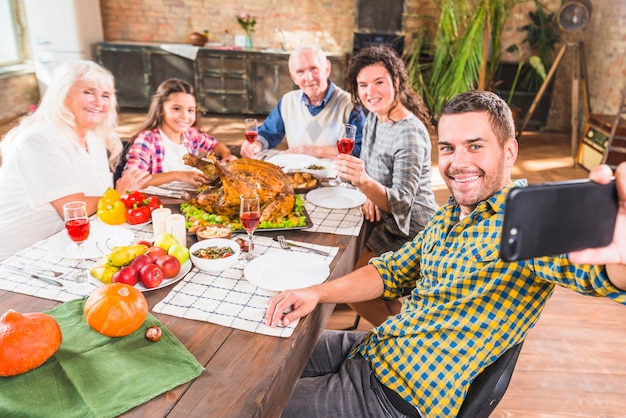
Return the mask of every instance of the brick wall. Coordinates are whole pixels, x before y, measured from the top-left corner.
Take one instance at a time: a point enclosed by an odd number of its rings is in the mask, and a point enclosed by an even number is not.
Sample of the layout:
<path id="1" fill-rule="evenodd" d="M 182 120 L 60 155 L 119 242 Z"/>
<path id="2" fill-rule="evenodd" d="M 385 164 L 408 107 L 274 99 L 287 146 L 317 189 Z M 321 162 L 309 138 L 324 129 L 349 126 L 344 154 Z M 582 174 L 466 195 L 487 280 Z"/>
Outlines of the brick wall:
<path id="1" fill-rule="evenodd" d="M 206 29 L 210 31 L 210 41 L 221 42 L 223 33 L 227 30 L 232 34 L 244 34 L 234 18 L 238 13 L 247 12 L 257 17 L 258 21 L 254 38 L 255 47 L 279 47 L 281 38 L 273 29 L 278 28 L 284 32 L 288 48 L 301 43 L 318 41 L 325 49 L 350 51 L 352 47 L 352 37 L 356 4 L 355 0 L 261 0 L 225 2 L 218 0 L 154 0 L 148 3 L 141 0 L 101 0 L 105 36 L 106 40 L 119 40 L 185 42 L 188 33 Z M 626 74 L 625 52 L 626 36 L 626 3 L 622 0 L 593 1 L 592 20 L 586 33 L 585 46 L 591 109 L 594 113 L 610 113 L 615 111 Z M 552 104 L 546 129 L 565 131 L 570 130 L 572 55 L 570 47 L 556 70 Z M 419 27 L 425 26 L 433 28 L 436 21 L 437 9 L 433 0 L 407 0 L 406 28 L 408 33 Z M 526 1 L 516 6 L 507 22 L 503 33 L 502 48 L 521 41 L 525 35 L 516 30 L 528 21 L 528 11 L 534 7 L 534 1 Z M 561 0 L 543 0 L 544 4 L 552 11 L 557 11 L 561 4 Z M 503 60 L 517 59 L 504 53 Z"/>
<path id="2" fill-rule="evenodd" d="M 275 28 L 282 30 L 288 47 L 307 42 L 317 42 L 328 50 L 351 51 L 357 0 L 236 0 L 229 2 L 215 0 L 101 0 L 101 6 L 105 38 L 109 41 L 185 42 L 189 32 L 210 30 L 210 42 L 221 42 L 225 30 L 235 35 L 244 33 L 237 23 L 235 16 L 243 11 L 256 16 L 258 21 L 253 38 L 256 48 L 277 48 L 283 37 Z M 584 43 L 588 76 L 588 86 L 592 113 L 614 113 L 626 78 L 625 46 L 626 42 L 626 3 L 622 0 L 593 1 L 592 20 L 587 30 Z M 569 48 L 556 72 L 552 103 L 547 130 L 570 131 L 572 54 Z M 15 109 L 22 113 L 27 110 L 34 93 L 26 88 L 37 89 L 33 82 L 0 80 L 0 99 L 4 103 L 17 103 L 1 107 L 0 118 Z M 407 0 L 406 33 L 420 26 L 434 27 L 438 13 L 433 0 Z M 534 1 L 525 1 L 513 10 L 504 30 L 502 48 L 521 41 L 524 35 L 516 30 L 527 22 L 527 13 L 534 5 Z M 549 9 L 555 11 L 561 6 L 561 0 L 542 0 Z M 16 88 L 26 89 L 27 93 L 16 92 Z M 515 59 L 505 54 L 502 59 Z"/>
<path id="3" fill-rule="evenodd" d="M 39 99 L 39 93 L 37 80 L 34 74 L 30 74 L 10 75 L 0 76 L 0 103 L 3 103 L 0 107 L 0 123 L 5 123 L 12 120 L 28 111 L 30 105 L 38 103 Z"/>

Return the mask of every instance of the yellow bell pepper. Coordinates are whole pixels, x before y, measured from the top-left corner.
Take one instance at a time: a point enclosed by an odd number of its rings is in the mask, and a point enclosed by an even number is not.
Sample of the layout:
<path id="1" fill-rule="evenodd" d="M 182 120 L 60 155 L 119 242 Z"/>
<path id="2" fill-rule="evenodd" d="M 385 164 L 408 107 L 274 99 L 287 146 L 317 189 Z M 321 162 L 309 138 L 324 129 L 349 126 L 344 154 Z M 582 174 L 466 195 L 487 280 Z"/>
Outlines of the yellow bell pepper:
<path id="1" fill-rule="evenodd" d="M 118 225 L 126 222 L 126 208 L 124 204 L 120 199 L 120 193 L 113 189 L 109 188 L 99 200 L 97 206 L 97 216 L 104 223 L 112 225 Z"/>

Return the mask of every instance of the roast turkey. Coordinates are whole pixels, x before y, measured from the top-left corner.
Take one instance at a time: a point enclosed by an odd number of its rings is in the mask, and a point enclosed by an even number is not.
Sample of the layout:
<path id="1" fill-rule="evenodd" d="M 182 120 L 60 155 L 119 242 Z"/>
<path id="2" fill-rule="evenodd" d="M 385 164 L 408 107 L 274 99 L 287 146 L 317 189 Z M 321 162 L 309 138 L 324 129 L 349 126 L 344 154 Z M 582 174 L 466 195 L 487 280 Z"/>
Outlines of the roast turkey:
<path id="1" fill-rule="evenodd" d="M 232 218 L 238 216 L 241 195 L 246 195 L 258 194 L 261 206 L 261 222 L 266 221 L 276 223 L 283 217 L 290 214 L 293 210 L 295 202 L 295 195 L 291 181 L 283 172 L 281 168 L 269 162 L 245 158 L 237 159 L 225 164 L 218 163 L 215 157 L 211 155 L 201 159 L 191 154 L 186 154 L 183 159 L 186 165 L 198 168 L 210 179 L 213 186 L 201 188 L 195 193 L 188 193 L 184 196 L 184 200 L 210 213 L 227 216 Z"/>

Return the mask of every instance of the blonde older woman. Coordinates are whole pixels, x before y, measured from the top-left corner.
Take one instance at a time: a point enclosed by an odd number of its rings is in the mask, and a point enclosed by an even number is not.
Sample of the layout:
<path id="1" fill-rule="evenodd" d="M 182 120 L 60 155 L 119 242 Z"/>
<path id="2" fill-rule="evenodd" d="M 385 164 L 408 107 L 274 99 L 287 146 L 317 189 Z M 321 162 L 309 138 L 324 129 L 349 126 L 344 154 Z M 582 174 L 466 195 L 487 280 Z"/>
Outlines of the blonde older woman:
<path id="1" fill-rule="evenodd" d="M 2 165 L 0 169 L 0 234 L 0 260 L 63 229 L 63 203 L 76 200 L 86 202 L 89 214 L 95 213 L 98 200 L 107 188 L 114 187 L 112 174 L 119 160 L 122 144 L 116 132 L 117 121 L 116 100 L 113 75 L 92 61 L 76 60 L 58 66 L 51 83 L 37 110 L 8 133 L 2 142 Z M 119 192 L 141 188 L 151 177 L 142 172 L 130 171 L 120 178 L 115 186 Z"/>

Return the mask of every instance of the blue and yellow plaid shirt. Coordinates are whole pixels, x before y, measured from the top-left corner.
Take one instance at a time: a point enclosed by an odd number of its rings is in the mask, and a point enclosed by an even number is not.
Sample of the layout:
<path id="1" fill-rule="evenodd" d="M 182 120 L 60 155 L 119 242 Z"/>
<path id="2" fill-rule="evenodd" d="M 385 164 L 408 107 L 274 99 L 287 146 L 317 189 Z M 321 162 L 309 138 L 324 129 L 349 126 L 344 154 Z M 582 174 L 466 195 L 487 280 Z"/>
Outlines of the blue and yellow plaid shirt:
<path id="1" fill-rule="evenodd" d="M 614 287 L 607 277 L 603 266 L 572 265 L 565 256 L 539 258 L 518 262 L 505 262 L 499 258 L 499 242 L 506 194 L 514 185 L 510 185 L 477 206 L 470 216 L 460 221 L 460 207 L 453 202 L 439 209 L 422 232 L 396 252 L 390 252 L 372 260 L 384 282 L 384 297 L 394 299 L 401 296 L 403 289 L 414 289 L 403 304 L 401 312 L 372 330 L 350 355 L 360 354 L 368 361 L 379 380 L 430 417 L 451 417 L 456 415 L 474 378 L 509 348 L 522 341 L 538 319 L 556 284 L 590 296 L 606 296 L 626 305 L 626 293 Z M 526 186 L 526 181 L 520 180 L 515 186 Z"/>

